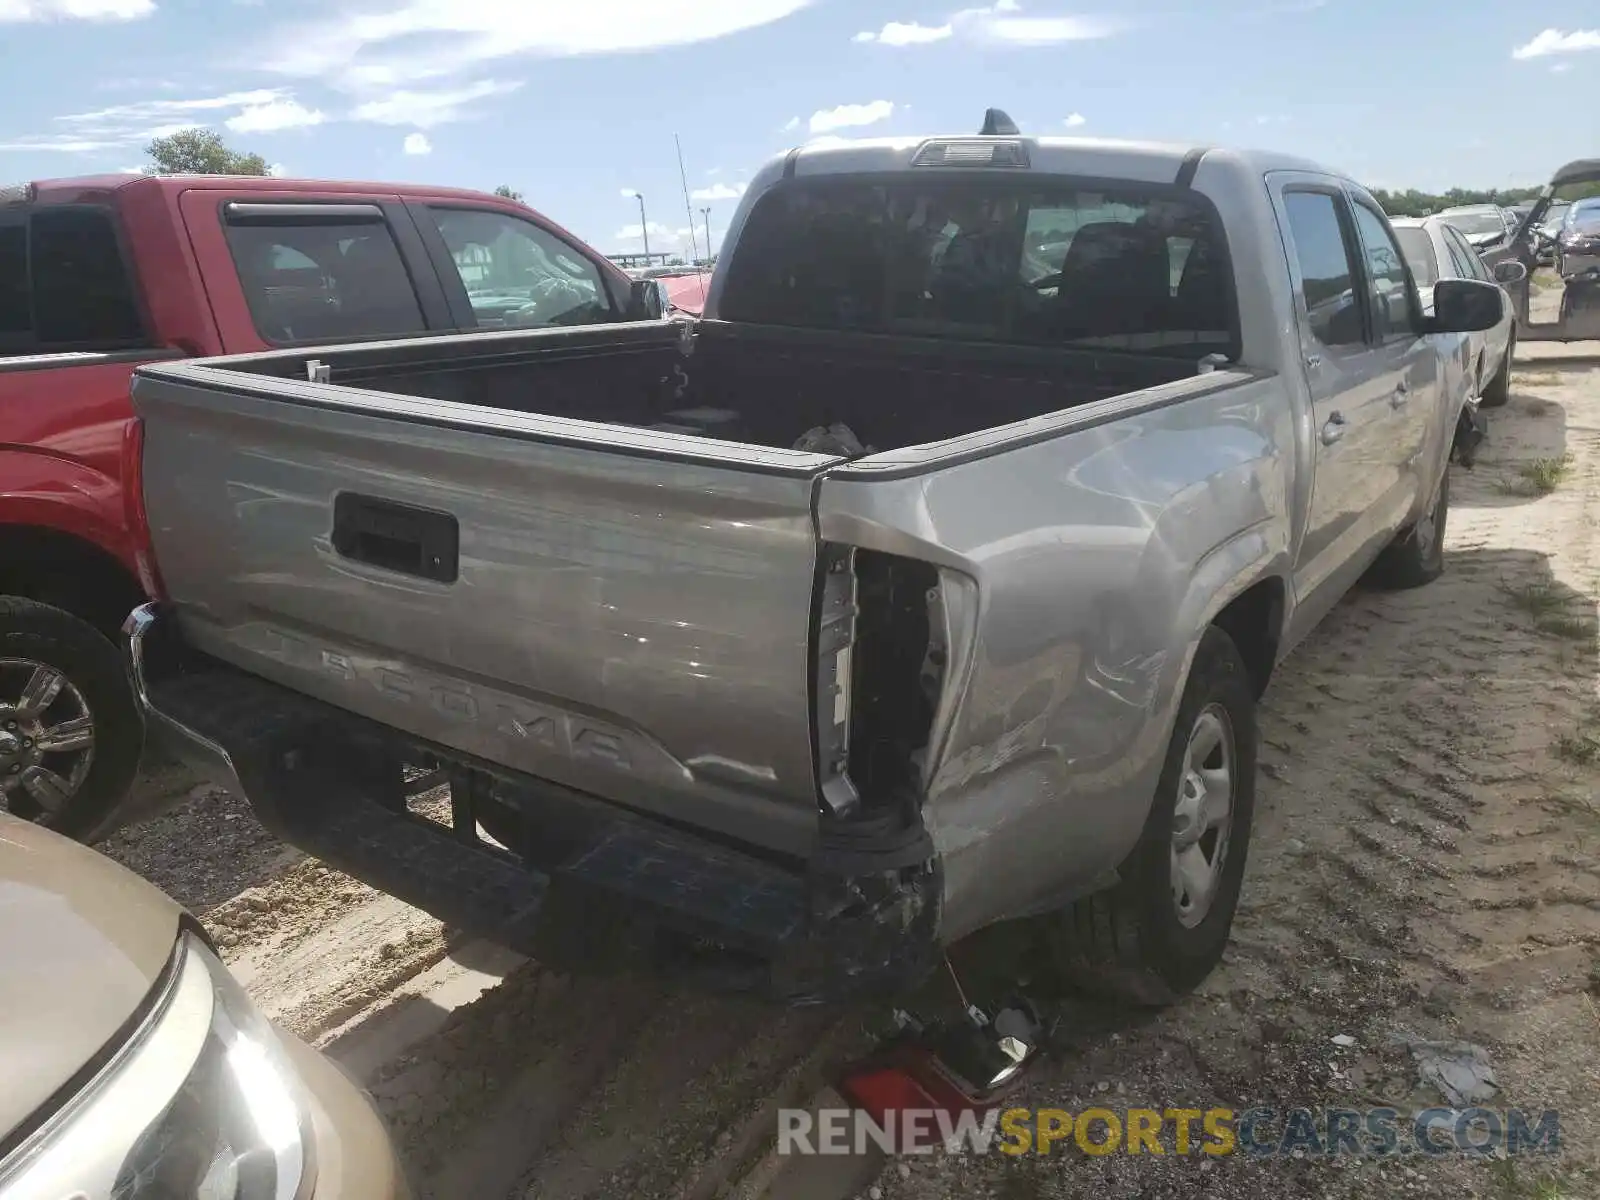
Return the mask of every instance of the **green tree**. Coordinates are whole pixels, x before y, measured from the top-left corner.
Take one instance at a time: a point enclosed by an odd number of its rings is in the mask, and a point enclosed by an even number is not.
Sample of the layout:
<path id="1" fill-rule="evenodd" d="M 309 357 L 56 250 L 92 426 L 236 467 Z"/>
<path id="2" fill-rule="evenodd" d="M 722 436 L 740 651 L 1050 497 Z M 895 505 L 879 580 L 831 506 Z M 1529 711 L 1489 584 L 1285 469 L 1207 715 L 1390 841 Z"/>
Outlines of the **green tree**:
<path id="1" fill-rule="evenodd" d="M 508 185 L 503 184 L 498 186 L 494 189 L 494 194 L 500 197 L 516 203 L 524 203 L 523 195 Z"/>
<path id="2" fill-rule="evenodd" d="M 269 174 L 268 164 L 261 155 L 240 153 L 229 149 L 216 131 L 195 126 L 154 140 L 144 149 L 154 164 L 145 168 L 147 173 L 155 175 L 188 174 L 238 175 L 264 176 Z"/>

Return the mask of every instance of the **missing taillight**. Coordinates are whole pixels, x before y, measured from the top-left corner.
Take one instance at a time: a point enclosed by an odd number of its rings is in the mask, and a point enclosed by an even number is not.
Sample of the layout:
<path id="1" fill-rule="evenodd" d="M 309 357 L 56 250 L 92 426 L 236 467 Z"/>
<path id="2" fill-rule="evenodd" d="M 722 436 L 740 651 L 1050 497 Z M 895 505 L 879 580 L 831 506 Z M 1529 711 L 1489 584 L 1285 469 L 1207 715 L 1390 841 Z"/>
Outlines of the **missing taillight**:
<path id="1" fill-rule="evenodd" d="M 855 551 L 856 622 L 852 659 L 852 702 L 850 728 L 849 776 L 868 808 L 881 808 L 921 792 L 923 763 L 940 698 L 948 652 L 944 646 L 938 569 L 926 563 L 877 552 Z"/>
<path id="2" fill-rule="evenodd" d="M 950 655 L 940 571 L 927 563 L 895 555 L 830 544 L 823 548 L 815 656 L 816 727 L 819 781 L 824 808 L 835 815 L 884 815 L 904 806 L 913 812 L 920 802 L 931 739 L 945 694 Z"/>
<path id="3" fill-rule="evenodd" d="M 143 479 L 144 425 L 142 419 L 134 418 L 126 423 L 123 430 L 120 459 L 121 481 L 125 510 L 125 518 L 140 583 L 147 595 L 153 599 L 165 599 L 166 595 L 157 566 L 145 502 Z"/>

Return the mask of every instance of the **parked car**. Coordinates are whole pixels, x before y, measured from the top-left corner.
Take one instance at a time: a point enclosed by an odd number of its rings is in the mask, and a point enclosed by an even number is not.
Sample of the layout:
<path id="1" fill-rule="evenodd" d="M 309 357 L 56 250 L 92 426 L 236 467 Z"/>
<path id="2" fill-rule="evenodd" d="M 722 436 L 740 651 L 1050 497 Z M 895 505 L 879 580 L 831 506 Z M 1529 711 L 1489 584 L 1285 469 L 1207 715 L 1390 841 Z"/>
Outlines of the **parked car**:
<path id="1" fill-rule="evenodd" d="M 1574 201 L 1565 211 L 1555 242 L 1556 272 L 1570 285 L 1574 282 L 1587 283 L 1600 274 L 1600 197 Z"/>
<path id="2" fill-rule="evenodd" d="M 1434 215 L 1457 228 L 1469 242 L 1476 247 L 1495 244 L 1507 236 L 1506 218 L 1503 209 L 1491 204 L 1475 204 L 1447 208 Z"/>
<path id="3" fill-rule="evenodd" d="M 1442 279 L 1472 279 L 1504 286 L 1518 284 L 1527 274 L 1522 264 L 1513 259 L 1500 262 L 1492 272 L 1458 229 L 1441 216 L 1393 220 L 1394 230 L 1421 295 L 1425 314 L 1431 312 L 1433 287 Z M 1462 348 L 1473 394 L 1484 407 L 1501 407 L 1509 400 L 1509 384 L 1516 339 L 1514 305 L 1509 298 L 1502 320 L 1492 329 L 1462 336 Z"/>
<path id="4" fill-rule="evenodd" d="M 128 621 L 129 666 L 161 743 L 242 796 L 286 841 L 455 924 L 566 966 L 602 950 L 634 963 L 669 961 L 795 1001 L 914 986 L 963 935 L 1003 919 L 1039 915 L 1079 975 L 1146 1002 L 1165 1002 L 1209 973 L 1227 942 L 1250 840 L 1257 750 L 1256 702 L 1279 661 L 1369 568 L 1392 586 L 1424 585 L 1443 571 L 1452 441 L 1469 394 L 1458 337 L 1500 325 L 1505 293 L 1478 279 L 1440 279 L 1425 317 L 1388 221 L 1366 190 L 1310 162 L 1269 154 L 990 134 L 799 148 L 761 170 L 735 214 L 702 320 L 327 347 L 139 367 L 133 393 L 142 431 L 142 499 L 164 595 Z M 451 826 L 411 816 L 398 788 L 403 764 L 442 763 L 452 779 Z M 1061 256 L 1024 277 L 1023 249 L 1039 226 L 1059 233 Z"/>
<path id="5" fill-rule="evenodd" d="M 386 185 L 196 176 L 113 176 L 46 181 L 0 191 L 0 726 L 22 737 L 27 752 L 0 776 L 0 807 L 87 839 L 95 836 L 132 779 L 140 759 L 141 722 L 115 643 L 121 622 L 157 585 L 136 514 L 138 444 L 127 384 L 137 363 L 339 341 L 622 319 L 636 303 L 626 276 L 576 239 L 519 204 L 471 191 Z"/>
<path id="6" fill-rule="evenodd" d="M 220 960 L 202 928 L 165 895 L 116 863 L 47 830 L 0 813 L 0 963 L 0 1056 L 7 1068 L 6 1087 L 0 1091 L 0 1198 L 26 1200 L 41 1197 L 297 1197 L 306 1200 L 403 1200 L 408 1192 L 386 1131 L 366 1095 L 333 1063 L 262 1017 Z"/>

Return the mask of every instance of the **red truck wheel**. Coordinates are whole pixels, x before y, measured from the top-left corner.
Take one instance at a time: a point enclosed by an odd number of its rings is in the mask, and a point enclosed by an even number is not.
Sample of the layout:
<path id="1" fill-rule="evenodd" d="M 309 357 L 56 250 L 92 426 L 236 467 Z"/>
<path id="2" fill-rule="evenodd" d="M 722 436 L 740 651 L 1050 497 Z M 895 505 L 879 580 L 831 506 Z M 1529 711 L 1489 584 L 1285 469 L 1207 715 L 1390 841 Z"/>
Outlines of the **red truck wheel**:
<path id="1" fill-rule="evenodd" d="M 95 835 L 130 786 L 137 771 L 143 740 L 142 722 L 118 649 L 94 627 L 62 610 L 19 598 L 0 597 L 0 808 L 85 841 Z"/>

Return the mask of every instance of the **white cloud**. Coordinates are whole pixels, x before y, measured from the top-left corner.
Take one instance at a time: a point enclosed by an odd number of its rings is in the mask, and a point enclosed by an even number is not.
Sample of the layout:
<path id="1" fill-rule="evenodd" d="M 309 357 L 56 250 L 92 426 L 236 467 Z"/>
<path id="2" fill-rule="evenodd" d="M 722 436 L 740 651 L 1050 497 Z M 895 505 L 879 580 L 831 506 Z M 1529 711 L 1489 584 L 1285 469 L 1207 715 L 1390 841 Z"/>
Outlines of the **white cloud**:
<path id="1" fill-rule="evenodd" d="M 300 104 L 287 89 L 254 89 L 193 98 L 148 100 L 56 117 L 57 131 L 18 139 L 6 144 L 7 149 L 79 153 L 143 146 L 152 140 L 194 127 L 219 123 L 236 132 L 251 133 L 321 123 L 325 116 Z"/>
<path id="2" fill-rule="evenodd" d="M 390 125 L 410 125 L 423 130 L 469 118 L 475 103 L 490 97 L 508 94 L 521 87 L 521 83 L 484 80 L 456 87 L 431 90 L 399 90 L 358 104 L 351 112 L 352 119 Z"/>
<path id="3" fill-rule="evenodd" d="M 310 127 L 324 123 L 327 118 L 320 110 L 310 109 L 292 99 L 275 99 L 266 103 L 249 105 L 236 115 L 227 119 L 224 124 L 233 132 L 246 133 L 270 132 L 289 129 Z"/>
<path id="4" fill-rule="evenodd" d="M 1523 45 L 1515 48 L 1512 53 L 1513 59 L 1524 60 L 1553 55 L 1600 49 L 1600 29 L 1575 30 L 1569 33 L 1553 28 L 1547 28 Z"/>
<path id="5" fill-rule="evenodd" d="M 272 177 L 283 178 L 289 175 L 288 167 L 281 163 L 271 163 L 267 168 L 267 175 Z"/>
<path id="6" fill-rule="evenodd" d="M 651 253 L 673 253 L 687 256 L 694 249 L 704 249 L 697 244 L 703 236 L 703 231 L 686 227 L 670 227 L 651 220 L 647 225 Z M 623 227 L 613 235 L 613 240 L 618 243 L 642 246 L 641 227 L 637 222 Z"/>
<path id="7" fill-rule="evenodd" d="M 708 187 L 697 189 L 691 192 L 691 200 L 706 202 L 734 200 L 739 199 L 744 194 L 748 187 L 748 183 L 740 183 L 733 185 L 720 182 Z"/>
<path id="8" fill-rule="evenodd" d="M 855 35 L 853 40 L 859 43 L 876 43 L 889 46 L 903 46 L 924 44 L 950 39 L 954 33 L 953 23 L 948 22 L 938 26 L 925 26 L 915 22 L 889 22 L 878 32 L 864 31 Z"/>
<path id="9" fill-rule="evenodd" d="M 782 132 L 792 132 L 797 130 L 801 127 L 802 121 L 799 116 L 794 116 L 787 121 L 782 128 Z"/>
<path id="10" fill-rule="evenodd" d="M 638 52 L 709 41 L 781 20 L 806 7 L 812 0 L 698 0 L 691 4 L 663 4 L 656 0 L 591 0 L 576 4 L 528 3 L 524 0 L 391 0 L 376 7 L 340 0 L 331 17 L 284 26 L 262 56 L 267 69 L 294 76 L 323 78 L 333 86 L 355 90 L 455 76 L 494 61 L 518 57 L 557 57 Z"/>
<path id="11" fill-rule="evenodd" d="M 60 20 L 113 21 L 129 21 L 152 15 L 157 10 L 153 0 L 0 0 L 0 23 Z"/>
<path id="12" fill-rule="evenodd" d="M 1016 0 L 997 0 L 992 5 L 957 10 L 942 24 L 926 25 L 916 22 L 890 22 L 877 32 L 865 31 L 854 36 L 854 41 L 896 47 L 924 45 L 956 38 L 991 44 L 1034 46 L 1108 37 L 1118 31 L 1117 23 L 1100 18 L 1069 16 L 1019 17 L 1022 5 Z"/>
<path id="13" fill-rule="evenodd" d="M 893 115 L 896 106 L 888 100 L 878 100 L 863 104 L 847 104 L 815 112 L 809 120 L 809 131 L 814 134 L 826 134 L 842 128 L 865 126 L 886 120 Z"/>
<path id="14" fill-rule="evenodd" d="M 1572 65 L 1570 61 L 1562 61 L 1551 65 L 1550 70 L 1551 73 L 1564 73 L 1570 70 Z"/>
<path id="15" fill-rule="evenodd" d="M 1087 123 L 1087 119 L 1081 113 L 1073 112 L 1064 119 L 1063 124 L 1070 128 L 1075 128 L 1083 126 Z"/>
<path id="16" fill-rule="evenodd" d="M 426 133 L 416 132 L 406 136 L 403 143 L 403 150 L 406 155 L 421 156 L 431 154 L 433 147 Z"/>

